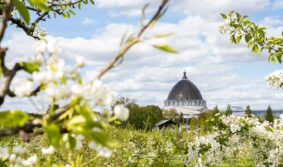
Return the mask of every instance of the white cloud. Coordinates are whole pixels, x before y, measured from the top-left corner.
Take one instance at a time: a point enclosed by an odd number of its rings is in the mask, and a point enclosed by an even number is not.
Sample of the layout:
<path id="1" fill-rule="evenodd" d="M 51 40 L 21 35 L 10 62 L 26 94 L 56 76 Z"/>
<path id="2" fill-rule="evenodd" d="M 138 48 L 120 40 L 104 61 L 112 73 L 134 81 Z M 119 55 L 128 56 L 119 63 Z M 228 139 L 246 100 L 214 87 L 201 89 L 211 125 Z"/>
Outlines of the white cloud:
<path id="1" fill-rule="evenodd" d="M 209 17 L 215 15 L 219 15 L 220 12 L 227 12 L 231 10 L 233 10 L 238 11 L 238 12 L 247 14 L 259 11 L 264 8 L 268 6 L 269 2 L 269 0 L 248 0 L 250 1 L 244 0 L 236 0 L 238 1 L 230 0 L 219 0 L 216 2 L 212 0 L 201 0 L 203 1 L 195 0 L 186 0 L 182 1 L 177 1 L 172 2 L 173 7 L 184 12 L 188 14 L 199 15 Z"/>
<path id="2" fill-rule="evenodd" d="M 216 2 L 213 0 L 171 0 L 170 3 L 170 8 L 175 12 L 181 12 L 186 14 L 195 15 L 199 15 L 209 17 L 218 17 L 220 12 L 227 12 L 231 10 L 235 10 L 245 14 L 249 14 L 260 10 L 266 7 L 270 4 L 270 0 L 236 0 L 238 1 L 232 0 L 219 0 Z M 106 9 L 115 10 L 115 14 L 130 16 L 139 16 L 141 12 L 141 8 L 146 4 L 149 3 L 150 5 L 149 11 L 152 12 L 161 1 L 159 0 L 151 1 L 153 0 L 143 0 L 145 1 L 137 0 L 97 0 L 98 7 Z"/>
<path id="3" fill-rule="evenodd" d="M 94 25 L 96 22 L 96 21 L 90 18 L 85 18 L 82 20 L 82 24 L 86 26 L 90 25 Z"/>
<path id="4" fill-rule="evenodd" d="M 262 108 L 269 104 L 282 107 L 282 99 L 283 93 L 268 87 L 263 78 L 256 79 L 245 77 L 239 70 L 241 63 L 249 63 L 252 65 L 246 73 L 251 73 L 256 71 L 258 66 L 254 66 L 251 62 L 266 62 L 267 58 L 263 56 L 259 57 L 252 56 L 248 49 L 243 45 L 235 45 L 231 44 L 228 37 L 219 33 L 218 26 L 222 23 L 213 17 L 205 16 L 211 14 L 216 16 L 221 11 L 229 10 L 234 7 L 238 10 L 255 12 L 265 7 L 270 2 L 266 0 L 236 1 L 222 1 L 213 5 L 208 5 L 202 6 L 201 4 L 212 3 L 207 0 L 202 1 L 198 3 L 193 0 L 189 1 L 182 1 L 189 4 L 185 10 L 192 14 L 186 16 L 176 23 L 158 23 L 155 28 L 151 29 L 147 36 L 151 34 L 160 34 L 168 32 L 173 32 L 174 36 L 169 38 L 155 41 L 153 43 L 168 43 L 179 51 L 180 54 L 169 54 L 154 49 L 150 46 L 153 42 L 145 42 L 134 47 L 126 56 L 122 64 L 114 69 L 103 78 L 103 81 L 107 83 L 121 95 L 128 96 L 136 99 L 142 104 L 153 104 L 162 105 L 173 85 L 181 78 L 183 70 L 187 70 L 188 76 L 199 88 L 210 107 L 217 105 L 224 106 L 228 104 L 244 106 L 249 104 L 253 106 Z M 74 60 L 74 56 L 79 55 L 84 56 L 92 66 L 87 68 L 86 77 L 90 78 L 95 76 L 98 70 L 100 70 L 117 52 L 122 35 L 126 32 L 131 32 L 136 31 L 138 27 L 128 24 L 109 23 L 99 34 L 95 34 L 93 37 L 87 38 L 48 37 L 57 39 L 63 50 L 62 56 L 70 62 Z M 9 55 L 9 61 L 13 61 L 25 53 L 30 53 L 29 46 L 33 45 L 31 40 L 23 37 L 24 35 L 17 33 L 7 40 L 6 43 L 10 48 Z M 103 8 L 116 8 L 116 6 L 125 9 L 139 9 L 141 1 L 119 1 L 112 0 L 108 1 L 98 1 L 98 5 Z M 267 18 L 263 22 L 268 23 L 271 29 L 278 29 L 278 23 L 271 23 Z M 176 1 L 175 9 L 180 8 L 178 4 L 180 1 Z M 16 43 L 22 43 L 25 45 L 13 45 Z M 244 7 L 238 5 L 245 3 Z M 267 70 L 265 75 L 271 71 Z"/>
<path id="5" fill-rule="evenodd" d="M 265 17 L 259 24 L 264 26 L 268 29 L 266 31 L 268 36 L 275 36 L 280 37 L 282 33 L 283 27 L 283 23 L 282 18 L 269 16 L 267 17 Z"/>
<path id="6" fill-rule="evenodd" d="M 283 1 L 281 0 L 275 0 L 275 1 L 272 6 L 274 9 L 283 9 Z"/>

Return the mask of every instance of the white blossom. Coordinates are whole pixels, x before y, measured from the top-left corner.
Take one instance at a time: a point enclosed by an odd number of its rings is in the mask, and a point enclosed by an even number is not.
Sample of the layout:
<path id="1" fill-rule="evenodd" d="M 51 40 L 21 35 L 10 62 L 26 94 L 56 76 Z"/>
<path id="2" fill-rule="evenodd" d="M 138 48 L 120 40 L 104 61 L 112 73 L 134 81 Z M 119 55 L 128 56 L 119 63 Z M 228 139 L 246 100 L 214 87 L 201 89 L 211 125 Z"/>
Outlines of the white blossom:
<path id="1" fill-rule="evenodd" d="M 116 97 L 114 93 L 110 90 L 108 86 L 103 85 L 101 82 L 97 81 L 92 85 L 91 91 L 95 94 L 95 100 L 97 105 L 102 106 L 109 106 L 114 105 L 114 104 L 116 101 Z"/>
<path id="2" fill-rule="evenodd" d="M 54 154 L 55 152 L 55 148 L 52 146 L 47 147 L 49 148 L 42 148 L 42 150 L 41 150 L 43 154 L 48 155 Z"/>
<path id="3" fill-rule="evenodd" d="M 16 154 L 11 154 L 9 158 L 10 163 L 11 162 L 15 162 L 17 157 Z"/>
<path id="4" fill-rule="evenodd" d="M 17 95 L 15 96 L 23 97 L 21 96 L 26 96 L 30 95 L 33 90 L 34 90 L 33 84 L 34 83 L 30 81 L 25 79 L 21 79 L 21 80 L 14 81 L 16 82 L 15 84 L 14 93 Z"/>
<path id="5" fill-rule="evenodd" d="M 76 150 L 80 150 L 83 146 L 82 140 L 83 141 L 84 140 L 84 136 L 80 135 L 79 134 L 76 138 L 76 144 L 75 148 Z"/>
<path id="6" fill-rule="evenodd" d="M 0 159 L 7 159 L 9 156 L 8 149 L 5 147 L 0 147 Z"/>
<path id="7" fill-rule="evenodd" d="M 39 41 L 36 41 L 32 48 L 33 51 L 37 54 L 43 54 L 46 50 L 47 46 L 46 41 L 42 40 L 37 40 Z"/>
<path id="8" fill-rule="evenodd" d="M 71 87 L 71 93 L 74 95 L 81 97 L 85 96 L 86 93 L 88 93 L 88 90 L 86 86 L 85 85 L 77 84 L 73 84 Z"/>
<path id="9" fill-rule="evenodd" d="M 275 71 L 272 73 L 267 77 L 267 81 L 269 84 L 270 85 L 273 87 L 278 88 L 283 88 L 283 70 L 278 70 L 276 71 Z"/>
<path id="10" fill-rule="evenodd" d="M 116 118 L 122 121 L 126 121 L 128 119 L 129 115 L 129 109 L 127 108 L 123 105 L 116 105 L 114 108 L 114 113 Z"/>
<path id="11" fill-rule="evenodd" d="M 25 148 L 19 145 L 18 146 L 14 146 L 12 150 L 13 153 L 17 154 L 21 154 L 25 152 Z"/>
<path id="12" fill-rule="evenodd" d="M 61 85 L 49 84 L 45 90 L 44 91 L 49 98 L 58 100 L 66 98 L 70 96 L 71 92 L 68 86 L 66 85 Z"/>
<path id="13" fill-rule="evenodd" d="M 234 133 L 241 130 L 241 129 L 240 125 L 236 124 L 230 124 L 230 128 L 232 133 Z"/>
<path id="14" fill-rule="evenodd" d="M 58 41 L 54 40 L 49 40 L 47 45 L 48 51 L 52 54 L 56 55 L 60 53 L 61 51 L 60 47 L 59 46 Z"/>
<path id="15" fill-rule="evenodd" d="M 81 67 L 85 66 L 86 62 L 84 58 L 85 57 L 79 56 L 76 57 L 76 62 L 79 67 Z"/>
<path id="16" fill-rule="evenodd" d="M 99 156 L 104 157 L 110 157 L 112 155 L 112 151 L 111 150 L 107 148 L 97 144 L 93 142 L 89 142 L 88 146 L 90 146 L 88 147 L 94 150 L 98 153 Z"/>
<path id="17" fill-rule="evenodd" d="M 36 164 L 38 159 L 36 155 L 34 155 L 30 157 L 25 160 L 22 161 L 23 166 L 27 166 L 28 167 L 32 166 Z"/>

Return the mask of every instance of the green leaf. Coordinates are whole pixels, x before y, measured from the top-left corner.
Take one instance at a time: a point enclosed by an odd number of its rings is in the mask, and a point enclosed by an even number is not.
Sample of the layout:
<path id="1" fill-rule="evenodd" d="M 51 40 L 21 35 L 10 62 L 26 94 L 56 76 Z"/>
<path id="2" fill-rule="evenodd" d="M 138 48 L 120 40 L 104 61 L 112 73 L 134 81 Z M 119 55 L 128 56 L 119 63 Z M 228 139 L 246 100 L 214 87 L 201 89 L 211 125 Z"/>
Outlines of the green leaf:
<path id="1" fill-rule="evenodd" d="M 21 16 L 28 25 L 30 22 L 30 16 L 29 12 L 27 8 L 23 3 L 22 1 L 18 0 L 12 0 L 12 2 L 15 7 L 18 11 Z"/>
<path id="2" fill-rule="evenodd" d="M 46 5 L 46 0 L 29 0 L 30 4 L 35 6 L 39 8 L 38 9 L 42 10 L 43 11 L 49 11 L 50 10 Z"/>
<path id="3" fill-rule="evenodd" d="M 249 41 L 247 47 L 249 48 L 254 45 L 254 41 L 252 40 L 253 41 Z"/>
<path id="4" fill-rule="evenodd" d="M 90 0 L 91 4 L 95 5 L 93 4 L 95 4 L 94 0 Z"/>
<path id="5" fill-rule="evenodd" d="M 90 138 L 96 142 L 103 146 L 110 147 L 114 147 L 116 145 L 115 142 L 112 141 L 109 137 L 109 136 L 102 132 L 94 131 L 90 130 L 92 131 L 90 131 L 83 135 L 85 135 L 85 136 Z"/>
<path id="6" fill-rule="evenodd" d="M 6 127 L 23 126 L 29 119 L 29 115 L 27 113 L 17 110 L 13 111 L 6 111 L 0 112 L 0 126 Z"/>
<path id="7" fill-rule="evenodd" d="M 257 44 L 255 44 L 252 48 L 252 52 L 253 52 L 258 55 L 260 54 L 260 52 L 259 48 Z"/>
<path id="8" fill-rule="evenodd" d="M 243 35 L 238 35 L 240 36 L 236 37 L 236 42 L 237 44 L 240 43 L 242 36 Z"/>
<path id="9" fill-rule="evenodd" d="M 228 15 L 230 16 L 234 13 L 233 9 L 232 11 L 229 11 Z"/>
<path id="10" fill-rule="evenodd" d="M 248 43 L 250 40 L 250 36 L 249 35 L 245 35 L 245 41 Z"/>
<path id="11" fill-rule="evenodd" d="M 61 139 L 62 136 L 60 132 L 60 128 L 55 124 L 51 123 L 53 124 L 48 124 L 48 125 L 43 127 L 47 135 L 49 141 L 51 145 L 56 146 L 54 147 L 59 147 Z"/>
<path id="12" fill-rule="evenodd" d="M 94 120 L 95 118 L 93 111 L 91 106 L 86 103 L 85 103 L 81 105 L 77 105 L 75 108 L 77 112 L 78 112 L 88 120 Z"/>
<path id="13" fill-rule="evenodd" d="M 39 71 L 39 65 L 34 63 L 28 62 L 20 62 L 19 65 L 27 72 L 31 74 L 32 73 L 36 71 Z"/>
<path id="14" fill-rule="evenodd" d="M 74 149 L 76 145 L 76 139 L 72 136 L 70 134 L 66 134 L 67 136 L 67 147 L 71 149 Z"/>
<path id="15" fill-rule="evenodd" d="M 235 35 L 231 35 L 230 39 L 232 43 L 236 43 L 236 40 Z"/>
<path id="16" fill-rule="evenodd" d="M 224 13 L 220 13 L 221 16 L 225 19 L 227 19 L 227 17 Z"/>
<path id="17" fill-rule="evenodd" d="M 155 36 L 155 38 L 163 38 L 168 37 L 174 35 L 174 33 L 168 33 L 164 34 L 160 34 Z"/>
<path id="18" fill-rule="evenodd" d="M 72 10 L 68 10 L 68 12 L 74 15 L 76 15 L 76 13 Z"/>
<path id="19" fill-rule="evenodd" d="M 179 53 L 177 51 L 168 45 L 166 44 L 162 45 L 154 45 L 152 46 L 163 51 L 171 53 Z"/>

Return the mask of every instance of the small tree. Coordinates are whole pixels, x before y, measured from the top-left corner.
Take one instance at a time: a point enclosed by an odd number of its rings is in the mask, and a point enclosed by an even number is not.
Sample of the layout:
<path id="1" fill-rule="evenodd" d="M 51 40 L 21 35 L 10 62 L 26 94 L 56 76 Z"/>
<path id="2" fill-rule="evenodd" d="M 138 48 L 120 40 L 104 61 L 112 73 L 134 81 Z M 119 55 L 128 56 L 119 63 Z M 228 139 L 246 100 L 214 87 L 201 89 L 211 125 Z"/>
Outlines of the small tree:
<path id="1" fill-rule="evenodd" d="M 251 117 L 252 113 L 251 108 L 250 110 L 250 106 L 247 106 L 245 110 L 245 116 Z"/>
<path id="2" fill-rule="evenodd" d="M 274 116 L 273 115 L 271 106 L 269 105 L 266 111 L 265 118 L 266 121 L 273 122 L 274 120 Z"/>
<path id="3" fill-rule="evenodd" d="M 215 113 L 219 113 L 220 112 L 217 105 L 216 105 L 213 110 Z"/>
<path id="4" fill-rule="evenodd" d="M 232 115 L 232 111 L 231 106 L 232 105 L 228 104 L 225 114 L 227 116 Z"/>

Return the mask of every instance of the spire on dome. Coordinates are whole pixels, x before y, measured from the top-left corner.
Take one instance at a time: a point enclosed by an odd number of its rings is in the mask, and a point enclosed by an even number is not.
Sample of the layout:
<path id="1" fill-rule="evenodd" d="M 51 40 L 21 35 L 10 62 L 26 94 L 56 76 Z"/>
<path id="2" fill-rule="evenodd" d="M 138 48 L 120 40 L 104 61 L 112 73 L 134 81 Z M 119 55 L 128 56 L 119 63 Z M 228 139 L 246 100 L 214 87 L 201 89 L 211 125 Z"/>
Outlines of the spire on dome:
<path id="1" fill-rule="evenodd" d="M 186 75 L 186 71 L 184 71 L 183 74 L 183 78 L 181 79 L 186 80 L 188 79 Z"/>

